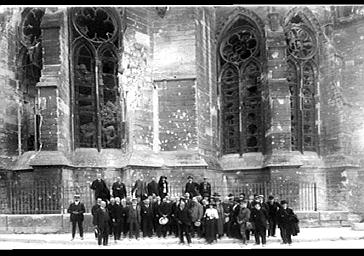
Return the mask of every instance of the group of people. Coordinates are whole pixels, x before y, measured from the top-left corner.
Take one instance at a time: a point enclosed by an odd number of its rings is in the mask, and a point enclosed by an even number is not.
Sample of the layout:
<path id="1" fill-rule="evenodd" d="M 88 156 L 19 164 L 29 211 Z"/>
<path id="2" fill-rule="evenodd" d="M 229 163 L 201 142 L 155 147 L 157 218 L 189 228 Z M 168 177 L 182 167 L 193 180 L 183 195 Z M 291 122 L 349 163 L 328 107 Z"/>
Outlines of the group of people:
<path id="1" fill-rule="evenodd" d="M 230 195 L 222 199 L 218 193 L 211 194 L 211 186 L 206 177 L 202 183 L 193 182 L 193 177 L 189 176 L 183 194 L 177 197 L 168 195 L 168 185 L 166 176 L 161 176 L 158 184 L 153 176 L 151 183 L 146 184 L 142 177 L 137 180 L 132 190 L 132 196 L 127 196 L 126 189 L 120 178 L 111 186 L 112 192 L 107 195 L 106 185 L 99 174 L 96 180 L 91 183 L 90 187 L 95 190 L 96 203 L 91 210 L 95 234 L 99 245 L 108 245 L 108 240 L 111 235 L 116 242 L 122 238 L 139 239 L 141 232 L 143 237 L 151 237 L 165 238 L 170 235 L 178 238 L 181 244 L 185 244 L 185 238 L 188 245 L 192 244 L 192 238 L 204 239 L 207 244 L 214 243 L 224 236 L 241 240 L 243 245 L 247 244 L 253 234 L 257 245 L 261 244 L 265 246 L 267 237 L 274 237 L 278 225 L 283 244 L 292 244 L 292 236 L 299 233 L 298 220 L 292 209 L 288 207 L 288 202 L 284 200 L 279 203 L 272 194 L 266 202 L 263 195 L 249 195 L 247 198 L 243 192 L 238 196 Z M 78 225 L 81 238 L 83 240 L 83 229 L 82 225 L 85 208 L 80 201 L 80 195 L 75 195 L 74 200 L 68 210 L 72 224 L 72 240 L 74 239 L 77 225 Z"/>

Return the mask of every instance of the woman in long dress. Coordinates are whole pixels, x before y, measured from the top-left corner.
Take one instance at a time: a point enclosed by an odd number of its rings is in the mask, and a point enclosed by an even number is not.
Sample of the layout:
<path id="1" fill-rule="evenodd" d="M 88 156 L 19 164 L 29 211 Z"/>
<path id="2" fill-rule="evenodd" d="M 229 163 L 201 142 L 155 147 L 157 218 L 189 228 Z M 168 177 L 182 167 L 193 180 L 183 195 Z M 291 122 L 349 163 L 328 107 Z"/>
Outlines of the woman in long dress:
<path id="1" fill-rule="evenodd" d="M 219 218 L 217 210 L 217 209 L 213 207 L 217 205 L 213 202 L 209 204 L 209 205 L 205 212 L 204 216 L 205 222 L 205 234 L 206 242 L 209 244 L 213 243 L 216 239 L 217 229 L 217 219 Z"/>

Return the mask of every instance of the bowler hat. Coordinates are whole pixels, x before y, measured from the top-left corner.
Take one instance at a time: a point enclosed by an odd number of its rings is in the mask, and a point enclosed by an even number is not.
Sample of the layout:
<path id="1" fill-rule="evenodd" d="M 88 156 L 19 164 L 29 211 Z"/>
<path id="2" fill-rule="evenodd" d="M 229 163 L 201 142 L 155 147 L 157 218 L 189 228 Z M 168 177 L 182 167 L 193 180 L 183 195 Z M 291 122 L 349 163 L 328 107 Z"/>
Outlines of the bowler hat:
<path id="1" fill-rule="evenodd" d="M 193 177 L 192 176 L 188 176 L 187 179 L 193 179 Z"/>
<path id="2" fill-rule="evenodd" d="M 80 198 L 80 195 L 79 194 L 75 194 L 74 197 L 75 198 Z"/>

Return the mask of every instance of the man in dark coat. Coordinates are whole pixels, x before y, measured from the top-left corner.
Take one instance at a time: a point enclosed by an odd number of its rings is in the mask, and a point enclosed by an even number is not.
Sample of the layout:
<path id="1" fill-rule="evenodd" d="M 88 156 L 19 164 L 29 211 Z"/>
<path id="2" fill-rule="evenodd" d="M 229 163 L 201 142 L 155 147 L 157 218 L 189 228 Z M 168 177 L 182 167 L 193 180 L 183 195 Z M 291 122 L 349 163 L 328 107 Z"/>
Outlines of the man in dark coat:
<path id="1" fill-rule="evenodd" d="M 125 198 L 121 200 L 122 211 L 121 212 L 121 232 L 123 233 L 123 237 L 126 238 L 129 228 L 128 221 L 127 223 L 128 217 L 129 207 L 131 206 L 127 205 L 126 199 Z"/>
<path id="2" fill-rule="evenodd" d="M 130 240 L 133 236 L 137 239 L 139 239 L 139 235 L 141 220 L 141 212 L 140 205 L 138 205 L 137 200 L 138 199 L 132 199 L 132 204 L 133 205 L 129 206 L 128 218 L 127 222 L 129 223 L 129 236 Z"/>
<path id="3" fill-rule="evenodd" d="M 226 197 L 222 203 L 224 215 L 224 232 L 230 239 L 232 236 L 231 228 L 232 216 L 232 210 L 233 204 L 229 199 L 229 197 Z"/>
<path id="4" fill-rule="evenodd" d="M 97 209 L 95 214 L 94 223 L 93 223 L 96 227 L 99 233 L 98 238 L 98 245 L 101 245 L 101 243 L 105 246 L 109 245 L 108 244 L 109 230 L 110 222 L 110 218 L 108 210 L 106 207 L 106 202 L 102 201 L 100 206 L 101 207 Z"/>
<path id="5" fill-rule="evenodd" d="M 251 212 L 251 221 L 253 222 L 254 228 L 255 244 L 258 245 L 260 244 L 260 238 L 262 239 L 262 243 L 263 247 L 265 246 L 266 242 L 266 232 L 268 221 L 268 213 L 262 208 L 260 203 L 259 202 L 255 202 L 254 207 Z"/>
<path id="6" fill-rule="evenodd" d="M 189 198 L 191 199 L 196 196 L 199 195 L 199 187 L 198 183 L 194 182 L 192 176 L 188 176 L 188 181 L 185 186 L 185 190 L 184 193 L 189 193 L 190 197 Z"/>
<path id="7" fill-rule="evenodd" d="M 110 192 L 105 182 L 101 177 L 101 173 L 97 173 L 97 179 L 92 182 L 90 182 L 90 188 L 95 191 L 95 198 L 100 198 L 104 201 L 106 202 L 106 201 L 110 200 Z"/>
<path id="8" fill-rule="evenodd" d="M 178 224 L 179 235 L 180 243 L 183 244 L 184 242 L 184 236 L 186 236 L 187 242 L 190 247 L 191 241 L 192 243 L 191 238 L 190 232 L 191 232 L 192 219 L 190 210 L 187 208 L 183 199 L 181 199 L 177 207 L 176 213 L 176 217 Z"/>
<path id="9" fill-rule="evenodd" d="M 124 183 L 121 182 L 121 178 L 119 177 L 117 177 L 117 181 L 112 184 L 112 194 L 114 198 L 119 197 L 121 199 L 125 198 L 127 195 L 126 187 Z"/>
<path id="10" fill-rule="evenodd" d="M 111 208 L 110 215 L 112 223 L 114 238 L 115 242 L 117 241 L 115 240 L 120 240 L 121 233 L 122 229 L 122 212 L 123 208 L 119 197 L 116 197 L 115 200 L 115 204 Z"/>
<path id="11" fill-rule="evenodd" d="M 97 209 L 99 209 L 101 204 L 102 200 L 101 198 L 97 198 L 96 203 L 96 204 L 92 206 L 91 211 L 92 216 L 93 218 L 92 222 L 94 223 L 95 221 L 95 217 Z M 95 237 L 97 240 L 98 236 L 98 232 L 95 231 Z"/>
<path id="12" fill-rule="evenodd" d="M 159 223 L 159 219 L 161 216 L 159 210 L 160 212 L 161 203 L 162 205 L 161 198 L 158 196 L 157 195 L 155 203 L 154 201 L 153 204 L 154 220 L 153 218 L 154 225 L 154 229 L 156 234 L 158 238 L 160 238 L 162 234 L 161 232 L 161 228 L 162 228 L 160 224 Z"/>
<path id="13" fill-rule="evenodd" d="M 142 204 L 141 207 L 141 217 L 142 227 L 143 237 L 149 237 L 151 238 L 153 234 L 153 208 L 151 203 L 149 199 L 145 199 Z"/>
<path id="14" fill-rule="evenodd" d="M 159 196 L 159 192 L 158 183 L 157 184 L 156 179 L 153 175 L 151 182 L 150 181 L 147 185 L 147 188 L 148 196 L 153 196 L 153 193 L 155 196 Z"/>
<path id="15" fill-rule="evenodd" d="M 211 185 L 208 181 L 207 183 L 207 178 L 205 177 L 203 182 L 200 183 L 199 188 L 199 192 L 202 197 L 208 197 L 209 200 L 211 196 Z"/>
<path id="16" fill-rule="evenodd" d="M 299 230 L 297 230 L 297 226 L 298 220 L 296 216 L 291 208 L 288 208 L 288 202 L 284 200 L 281 201 L 281 206 L 277 214 L 277 219 L 278 225 L 280 229 L 281 235 L 283 242 L 283 244 L 287 244 L 287 242 L 290 246 L 292 242 L 291 236 L 293 235 L 297 235 L 297 232 L 299 232 Z"/>
<path id="17" fill-rule="evenodd" d="M 161 225 L 161 233 L 164 238 L 166 238 L 168 230 L 170 229 L 171 216 L 172 212 L 172 205 L 170 204 L 168 196 L 166 196 L 158 208 L 159 216 L 168 218 L 169 222 L 168 220 L 167 224 Z"/>
<path id="18" fill-rule="evenodd" d="M 270 236 L 275 237 L 276 228 L 277 222 L 277 214 L 280 207 L 280 205 L 274 200 L 274 196 L 273 195 L 269 195 L 268 198 L 268 202 L 267 200 L 266 205 L 268 209 L 268 220 L 269 224 L 268 229 L 268 237 Z"/>
<path id="19" fill-rule="evenodd" d="M 74 240 L 75 236 L 76 228 L 76 223 L 78 226 L 81 239 L 82 241 L 83 239 L 83 224 L 84 218 L 85 208 L 84 204 L 80 202 L 80 197 L 79 195 L 75 195 L 74 198 L 74 202 L 70 204 L 69 208 L 68 209 L 68 213 L 70 213 L 70 221 L 72 224 L 72 239 L 70 240 Z"/>
<path id="20" fill-rule="evenodd" d="M 136 198 L 140 198 L 142 200 L 146 199 L 148 195 L 147 186 L 146 181 L 145 183 L 143 175 L 140 175 L 139 179 L 137 180 L 136 181 L 133 188 L 132 189 L 131 193 L 133 194 L 135 191 L 135 196 Z"/>

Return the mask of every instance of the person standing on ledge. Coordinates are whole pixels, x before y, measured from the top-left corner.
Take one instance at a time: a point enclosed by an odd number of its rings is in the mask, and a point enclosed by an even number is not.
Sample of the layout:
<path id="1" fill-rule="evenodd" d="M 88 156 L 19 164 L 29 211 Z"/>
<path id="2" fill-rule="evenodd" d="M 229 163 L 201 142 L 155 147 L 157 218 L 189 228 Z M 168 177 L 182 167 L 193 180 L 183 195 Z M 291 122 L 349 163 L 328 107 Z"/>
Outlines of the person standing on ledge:
<path id="1" fill-rule="evenodd" d="M 189 193 L 189 199 L 191 199 L 196 196 L 199 195 L 199 184 L 193 181 L 193 177 L 192 176 L 188 176 L 188 181 L 185 186 L 185 190 L 184 193 Z"/>
<path id="2" fill-rule="evenodd" d="M 95 191 L 95 198 L 100 198 L 105 202 L 110 200 L 110 192 L 105 182 L 101 177 L 101 173 L 97 173 L 96 176 L 96 180 L 95 180 L 92 182 L 90 182 L 90 188 Z"/>
<path id="3" fill-rule="evenodd" d="M 82 241 L 83 239 L 83 224 L 84 218 L 85 208 L 84 204 L 80 202 L 80 195 L 74 195 L 74 202 L 70 204 L 70 205 L 67 212 L 70 213 L 70 221 L 72 224 L 72 237 L 71 241 L 74 240 L 76 231 L 76 224 L 78 224 L 79 232 Z"/>
<path id="4" fill-rule="evenodd" d="M 121 199 L 126 198 L 127 194 L 126 188 L 124 183 L 121 182 L 121 178 L 119 177 L 117 177 L 116 180 L 117 181 L 113 183 L 112 188 L 112 193 L 114 198 L 119 197 L 121 201 Z"/>

